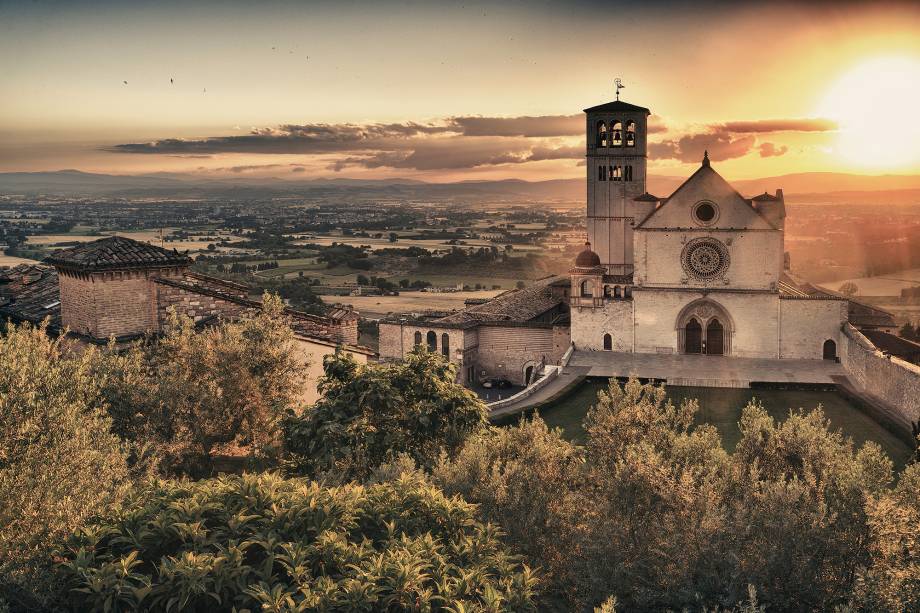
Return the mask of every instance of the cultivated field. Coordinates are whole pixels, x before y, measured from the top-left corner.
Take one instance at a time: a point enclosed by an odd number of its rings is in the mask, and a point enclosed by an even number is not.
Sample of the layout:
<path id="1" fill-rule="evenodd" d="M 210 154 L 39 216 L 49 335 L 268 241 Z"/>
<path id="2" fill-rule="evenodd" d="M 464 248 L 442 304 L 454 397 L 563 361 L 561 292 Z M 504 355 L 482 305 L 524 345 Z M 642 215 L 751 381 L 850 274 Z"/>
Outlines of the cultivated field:
<path id="1" fill-rule="evenodd" d="M 10 267 L 25 263 L 36 263 L 32 260 L 18 257 L 5 255 L 0 252 L 0 267 L 9 266 Z"/>
<path id="2" fill-rule="evenodd" d="M 855 283 L 859 290 L 858 295 L 867 296 L 900 296 L 900 290 L 911 287 L 920 286 L 920 268 L 916 268 L 873 277 L 866 277 L 823 283 L 827 287 L 835 291 L 843 284 L 849 282 Z"/>

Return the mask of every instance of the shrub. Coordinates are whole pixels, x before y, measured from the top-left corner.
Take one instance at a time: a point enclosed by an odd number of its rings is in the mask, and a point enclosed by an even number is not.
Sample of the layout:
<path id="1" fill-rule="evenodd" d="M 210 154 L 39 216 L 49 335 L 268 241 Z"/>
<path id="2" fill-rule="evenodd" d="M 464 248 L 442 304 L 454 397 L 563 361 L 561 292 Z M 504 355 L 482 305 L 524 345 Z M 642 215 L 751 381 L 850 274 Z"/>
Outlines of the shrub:
<path id="1" fill-rule="evenodd" d="M 425 469 L 431 466 L 442 452 L 455 453 L 469 435 L 486 426 L 486 406 L 471 392 L 455 382 L 456 371 L 454 366 L 437 354 L 421 349 L 412 353 L 402 362 L 360 365 L 347 355 L 328 356 L 324 364 L 325 374 L 319 385 L 324 396 L 301 415 L 289 414 L 284 423 L 284 437 L 287 465 L 293 472 L 315 476 L 325 472 L 334 473 L 341 479 L 365 479 L 375 467 L 405 453 Z"/>
<path id="2" fill-rule="evenodd" d="M 94 374 L 93 364 L 98 357 L 95 348 L 80 349 L 67 342 L 49 338 L 44 327 L 35 328 L 25 325 L 11 327 L 6 335 L 0 335 L 0 603 L 4 598 L 18 609 L 35 609 L 53 595 L 56 585 L 49 573 L 52 549 L 61 538 L 79 527 L 89 518 L 118 500 L 129 481 L 126 452 L 115 435 L 110 434 L 111 422 L 106 413 L 99 380 Z"/>
<path id="3" fill-rule="evenodd" d="M 134 493 L 113 517 L 82 530 L 70 540 L 61 569 L 68 585 L 72 608 L 89 611 L 167 610 L 202 611 L 241 609 L 273 611 L 531 610 L 536 580 L 528 568 L 517 563 L 500 542 L 498 530 L 475 520 L 474 508 L 458 498 L 448 498 L 424 480 L 406 475 L 392 482 L 368 486 L 350 485 L 330 488 L 302 479 L 286 480 L 275 474 L 233 476 L 196 482 L 160 482 Z"/>

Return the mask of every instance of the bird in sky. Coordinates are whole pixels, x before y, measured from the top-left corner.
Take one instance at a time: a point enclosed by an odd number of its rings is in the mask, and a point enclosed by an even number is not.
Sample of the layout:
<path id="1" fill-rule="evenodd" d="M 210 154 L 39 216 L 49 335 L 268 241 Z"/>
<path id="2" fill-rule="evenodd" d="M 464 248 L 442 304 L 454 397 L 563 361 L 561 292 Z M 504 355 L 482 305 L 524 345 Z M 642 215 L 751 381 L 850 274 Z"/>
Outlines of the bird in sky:
<path id="1" fill-rule="evenodd" d="M 170 83 L 172 84 L 174 83 L 174 79 L 172 78 L 170 78 Z"/>
<path id="2" fill-rule="evenodd" d="M 128 81 L 124 80 L 123 83 L 125 85 L 129 84 L 128 83 Z"/>

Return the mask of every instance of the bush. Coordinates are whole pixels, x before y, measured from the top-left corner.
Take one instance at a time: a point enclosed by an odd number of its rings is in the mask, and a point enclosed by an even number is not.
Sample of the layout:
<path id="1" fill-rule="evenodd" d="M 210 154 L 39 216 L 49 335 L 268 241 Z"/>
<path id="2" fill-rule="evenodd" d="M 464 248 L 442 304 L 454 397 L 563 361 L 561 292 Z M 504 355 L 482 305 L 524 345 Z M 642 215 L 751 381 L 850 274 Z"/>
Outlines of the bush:
<path id="1" fill-rule="evenodd" d="M 368 486 L 350 485 L 331 489 L 303 479 L 286 480 L 271 473 L 193 482 L 160 482 L 134 493 L 114 516 L 77 533 L 69 542 L 61 570 L 68 585 L 72 608 L 87 611 L 179 610 L 352 611 L 428 610 L 433 611 L 501 610 L 518 611 L 531 609 L 536 581 L 530 570 L 510 557 L 494 527 L 476 522 L 473 507 L 458 498 L 449 498 L 423 480 L 406 475 L 393 482 Z"/>
<path id="2" fill-rule="evenodd" d="M 129 483 L 126 451 L 110 430 L 111 424 L 93 366 L 98 357 L 96 350 L 91 348 L 80 351 L 70 343 L 49 338 L 44 327 L 34 328 L 27 325 L 10 327 L 6 336 L 0 335 L 0 603 L 5 599 L 19 609 L 35 609 L 52 596 L 56 588 L 49 571 L 52 549 L 64 536 L 81 526 L 86 520 L 117 501 Z"/>
<path id="3" fill-rule="evenodd" d="M 431 467 L 442 452 L 453 454 L 470 434 L 487 425 L 485 405 L 471 392 L 455 382 L 456 367 L 435 353 L 421 349 L 413 352 L 403 361 L 394 363 L 358 365 L 350 356 L 339 354 L 327 356 L 324 366 L 325 374 L 318 387 L 324 396 L 301 415 L 289 414 L 283 425 L 287 466 L 295 473 L 316 476 L 325 472 L 335 473 L 336 478 L 364 480 L 375 467 L 405 453 L 424 468 Z"/>
<path id="4" fill-rule="evenodd" d="M 743 434 L 733 454 L 726 453 L 713 426 L 694 425 L 695 401 L 672 405 L 662 389 L 632 381 L 621 387 L 614 380 L 585 418 L 585 446 L 572 446 L 537 417 L 507 430 L 495 429 L 471 438 L 455 458 L 442 460 L 433 471 L 435 483 L 479 505 L 485 518 L 504 527 L 508 543 L 533 564 L 545 565 L 548 584 L 546 606 L 570 610 L 599 605 L 612 594 L 624 610 L 709 610 L 754 600 L 771 611 L 826 610 L 865 601 L 867 610 L 916 610 L 920 561 L 920 506 L 915 502 L 920 471 L 908 468 L 896 489 L 890 491 L 891 463 L 873 443 L 856 450 L 850 441 L 830 429 L 820 410 L 794 413 L 778 424 L 757 404 L 744 408 L 740 425 Z"/>

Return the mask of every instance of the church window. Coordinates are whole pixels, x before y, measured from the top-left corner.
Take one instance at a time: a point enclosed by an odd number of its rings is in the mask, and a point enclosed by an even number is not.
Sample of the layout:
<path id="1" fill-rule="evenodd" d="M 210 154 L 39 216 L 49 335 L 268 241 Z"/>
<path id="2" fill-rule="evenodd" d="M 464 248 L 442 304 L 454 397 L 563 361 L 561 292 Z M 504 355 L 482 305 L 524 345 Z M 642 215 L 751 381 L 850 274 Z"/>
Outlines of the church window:
<path id="1" fill-rule="evenodd" d="M 450 355 L 449 342 L 449 336 L 447 333 L 443 333 L 441 337 L 441 351 L 443 356 L 449 359 Z"/>
<path id="2" fill-rule="evenodd" d="M 631 165 L 627 165 L 623 167 L 623 181 L 633 181 L 633 169 Z"/>
<path id="3" fill-rule="evenodd" d="M 598 166 L 598 180 L 601 181 L 606 181 L 607 179 L 607 166 L 601 165 L 602 166 Z"/>
<path id="4" fill-rule="evenodd" d="M 603 337 L 603 344 L 604 350 L 608 351 L 612 350 L 612 338 L 609 333 L 605 333 Z"/>
<path id="5" fill-rule="evenodd" d="M 437 351 L 437 334 L 433 331 L 429 331 L 426 336 L 427 344 L 429 351 Z"/>
<path id="6" fill-rule="evenodd" d="M 420 331 L 416 331 L 414 335 L 414 346 L 418 346 L 422 344 L 422 334 Z"/>
<path id="7" fill-rule="evenodd" d="M 615 147 L 619 147 L 623 145 L 623 127 L 621 121 L 615 121 L 611 126 L 611 146 Z"/>
<path id="8" fill-rule="evenodd" d="M 607 126 L 604 121 L 599 121 L 597 125 L 597 147 L 608 147 L 608 137 Z"/>
<path id="9" fill-rule="evenodd" d="M 708 202 L 699 203 L 694 210 L 694 214 L 697 220 L 703 224 L 707 224 L 713 221 L 716 216 L 716 210 L 713 204 Z"/>
<path id="10" fill-rule="evenodd" d="M 681 253 L 681 265 L 685 273 L 692 279 L 703 281 L 708 281 L 723 277 L 730 265 L 730 257 L 727 248 L 722 242 L 710 237 L 700 237 L 692 240 L 686 244 Z"/>
<path id="11" fill-rule="evenodd" d="M 611 180 L 614 181 L 622 181 L 622 167 L 618 166 L 613 166 Z"/>
<path id="12" fill-rule="evenodd" d="M 591 284 L 590 280 L 586 279 L 581 282 L 580 287 L 580 295 L 583 297 L 592 297 Z"/>
<path id="13" fill-rule="evenodd" d="M 626 147 L 635 147 L 635 122 L 629 120 L 626 125 Z"/>

